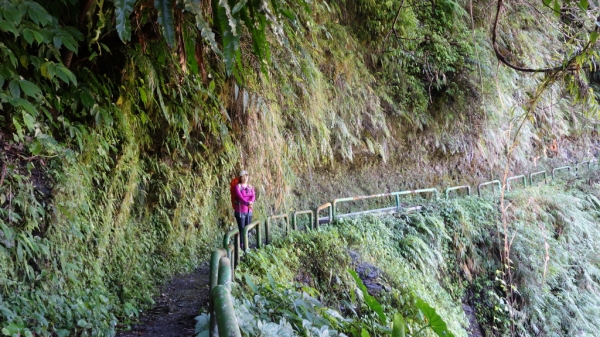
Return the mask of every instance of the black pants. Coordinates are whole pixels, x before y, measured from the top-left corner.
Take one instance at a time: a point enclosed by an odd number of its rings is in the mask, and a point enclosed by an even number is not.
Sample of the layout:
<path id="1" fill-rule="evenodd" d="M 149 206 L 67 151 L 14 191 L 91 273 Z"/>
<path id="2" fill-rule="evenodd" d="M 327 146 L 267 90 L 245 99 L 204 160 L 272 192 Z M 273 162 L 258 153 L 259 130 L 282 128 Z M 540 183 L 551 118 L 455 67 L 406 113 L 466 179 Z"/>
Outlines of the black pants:
<path id="1" fill-rule="evenodd" d="M 234 212 L 234 216 L 236 220 L 238 226 L 240 238 L 240 241 L 242 249 L 245 247 L 244 237 L 243 234 L 244 228 L 252 222 L 252 213 L 247 213 L 237 212 L 238 211 Z"/>

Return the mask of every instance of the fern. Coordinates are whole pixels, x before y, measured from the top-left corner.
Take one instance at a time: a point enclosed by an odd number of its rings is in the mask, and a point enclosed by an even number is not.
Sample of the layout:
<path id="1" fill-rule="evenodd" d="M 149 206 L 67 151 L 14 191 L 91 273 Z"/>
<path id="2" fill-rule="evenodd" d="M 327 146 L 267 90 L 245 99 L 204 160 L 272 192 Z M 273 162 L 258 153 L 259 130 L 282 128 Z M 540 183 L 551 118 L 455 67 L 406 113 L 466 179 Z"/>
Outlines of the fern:
<path id="1" fill-rule="evenodd" d="M 163 36 L 170 47 L 173 47 L 175 44 L 175 33 L 173 13 L 173 0 L 154 0 L 154 5 L 158 12 L 158 17 L 157 19 L 162 31 Z"/>
<path id="2" fill-rule="evenodd" d="M 133 7 L 135 3 L 135 0 L 113 0 L 115 7 L 115 17 L 117 33 L 122 41 L 125 42 L 129 41 L 131 36 L 131 25 L 129 17 L 133 11 Z"/>

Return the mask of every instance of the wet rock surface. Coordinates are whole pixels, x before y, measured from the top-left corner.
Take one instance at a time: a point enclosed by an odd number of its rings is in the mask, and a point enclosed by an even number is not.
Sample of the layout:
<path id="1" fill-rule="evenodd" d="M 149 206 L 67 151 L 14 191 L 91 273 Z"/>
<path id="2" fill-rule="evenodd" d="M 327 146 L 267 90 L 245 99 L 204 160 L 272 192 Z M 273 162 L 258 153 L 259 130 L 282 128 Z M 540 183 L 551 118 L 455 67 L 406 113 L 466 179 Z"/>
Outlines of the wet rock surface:
<path id="1" fill-rule="evenodd" d="M 201 308 L 208 308 L 209 268 L 208 263 L 204 263 L 193 273 L 179 276 L 169 283 L 161 287 L 160 295 L 155 300 L 155 306 L 142 314 L 138 322 L 132 325 L 130 331 L 119 331 L 116 336 L 121 337 L 147 336 L 166 337 L 189 337 L 194 336 L 196 322 L 194 318 L 199 315 Z"/>
<path id="2" fill-rule="evenodd" d="M 484 337 L 485 335 L 476 319 L 475 312 L 474 308 L 468 305 L 463 303 L 462 307 L 469 321 L 468 336 L 471 337 Z"/>
<path id="3" fill-rule="evenodd" d="M 362 260 L 359 254 L 353 251 L 347 251 L 352 260 L 352 264 L 355 270 L 363 282 L 367 289 L 370 295 L 375 295 L 379 294 L 383 289 L 384 291 L 384 286 L 380 282 L 381 270 L 373 265 L 363 261 Z"/>

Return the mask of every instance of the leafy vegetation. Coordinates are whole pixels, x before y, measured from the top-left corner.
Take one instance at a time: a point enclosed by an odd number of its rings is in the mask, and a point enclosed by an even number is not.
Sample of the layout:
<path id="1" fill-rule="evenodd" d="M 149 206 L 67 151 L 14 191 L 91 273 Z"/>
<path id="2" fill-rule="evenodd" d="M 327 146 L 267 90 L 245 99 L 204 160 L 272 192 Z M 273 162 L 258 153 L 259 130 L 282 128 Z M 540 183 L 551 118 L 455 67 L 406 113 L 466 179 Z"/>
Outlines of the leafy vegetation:
<path id="1" fill-rule="evenodd" d="M 502 276 L 502 228 L 499 224 L 500 213 L 493 202 L 474 198 L 467 198 L 438 202 L 420 213 L 390 217 L 367 217 L 343 222 L 314 231 L 294 233 L 263 249 L 247 254 L 236 275 L 240 286 L 235 290 L 237 314 L 243 333 L 249 336 L 342 336 L 390 335 L 401 323 L 409 337 L 429 334 L 466 336 L 468 324 L 460 303 L 474 306 L 477 319 L 487 335 L 557 336 L 580 333 L 592 336 L 600 323 L 594 313 L 599 302 L 596 296 L 598 284 L 596 273 L 598 262 L 594 254 L 597 244 L 595 225 L 598 215 L 600 186 L 595 177 L 588 177 L 565 192 L 561 184 L 516 190 L 507 196 L 512 204 L 510 212 L 511 251 L 516 299 L 509 300 L 510 288 Z M 380 270 L 378 278 L 372 280 L 364 270 L 365 264 L 372 264 Z M 197 332 L 204 331 L 207 322 L 205 314 L 199 317 Z M 367 289 L 366 282 L 380 286 Z M 350 278 L 345 271 L 350 266 Z M 352 268 L 364 271 L 356 274 Z"/>
<path id="2" fill-rule="evenodd" d="M 521 167 L 530 153 L 544 157 L 564 154 L 552 142 L 563 142 L 573 134 L 584 146 L 598 130 L 593 95 L 584 95 L 591 72 L 583 67 L 559 80 L 522 76 L 509 69 L 497 69 L 486 32 L 490 3 L 470 4 L 438 0 L 432 5 L 410 0 L 403 2 L 278 0 L 274 1 L 178 0 L 133 1 L 3 0 L 0 7 L 0 259 L 0 328 L 6 335 L 111 335 L 149 305 L 157 284 L 196 265 L 216 243 L 217 234 L 229 226 L 227 188 L 232 172 L 249 167 L 260 196 L 255 209 L 259 215 L 317 203 L 338 195 L 341 187 L 376 192 L 450 181 L 467 173 L 492 174 L 504 161 L 503 153 L 518 120 L 526 120 L 513 163 Z M 552 57 L 561 35 L 557 33 L 537 44 L 546 28 L 534 19 L 535 11 L 520 3 L 506 10 L 519 19 L 502 26 L 501 40 L 524 54 L 527 46 L 540 45 L 531 64 L 535 66 Z M 408 228 L 400 253 L 421 269 L 443 265 L 441 256 Z M 354 169 L 375 175 L 373 168 L 388 168 L 383 184 L 370 184 L 367 178 L 349 187 L 347 176 L 325 192 L 312 182 Z M 338 260 L 333 261 L 315 245 L 313 254 L 322 254 L 324 265 L 306 270 L 316 281 L 311 286 L 321 293 L 332 288 L 325 283 Z M 439 311 L 446 303 L 428 293 L 444 298 L 442 289 L 426 290 L 415 284 L 424 300 Z M 524 113 L 534 93 L 540 108 Z M 346 287 L 338 286 L 332 296 L 342 298 Z M 351 262 L 345 260 L 336 270 L 342 275 Z M 416 320 L 414 312 L 401 312 L 410 322 Z M 440 221 L 425 221 L 441 232 Z M 330 246 L 341 258 L 344 248 Z M 441 310 L 440 317 L 458 317 Z M 459 331 L 458 323 L 449 323 L 454 331 Z M 405 268 L 395 267 L 408 279 Z M 419 176 L 404 174 L 419 169 Z M 481 288 L 496 287 L 481 281 Z M 340 282 L 352 283 L 346 274 Z M 581 3 L 584 11 L 596 10 Z"/>

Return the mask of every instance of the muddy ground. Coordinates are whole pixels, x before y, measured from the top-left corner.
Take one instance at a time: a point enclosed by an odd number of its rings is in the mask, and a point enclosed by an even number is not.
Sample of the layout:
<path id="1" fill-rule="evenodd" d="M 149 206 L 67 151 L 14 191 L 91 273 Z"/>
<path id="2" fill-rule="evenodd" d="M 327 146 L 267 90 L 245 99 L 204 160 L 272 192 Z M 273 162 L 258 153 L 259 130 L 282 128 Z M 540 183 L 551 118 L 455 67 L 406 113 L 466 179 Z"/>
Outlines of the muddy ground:
<path id="1" fill-rule="evenodd" d="M 209 270 L 209 266 L 206 261 L 193 273 L 178 276 L 171 282 L 161 287 L 160 295 L 155 300 L 155 306 L 141 315 L 138 322 L 132 326 L 130 331 L 119 331 L 116 336 L 121 337 L 153 336 L 160 337 L 189 337 L 194 336 L 196 321 L 193 319 L 200 314 L 200 310 L 208 307 Z"/>

